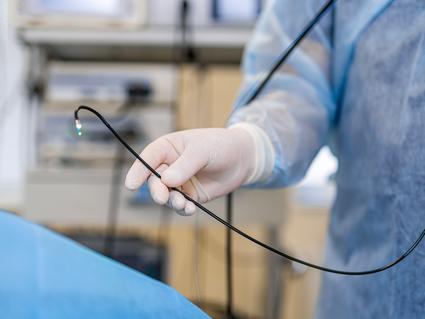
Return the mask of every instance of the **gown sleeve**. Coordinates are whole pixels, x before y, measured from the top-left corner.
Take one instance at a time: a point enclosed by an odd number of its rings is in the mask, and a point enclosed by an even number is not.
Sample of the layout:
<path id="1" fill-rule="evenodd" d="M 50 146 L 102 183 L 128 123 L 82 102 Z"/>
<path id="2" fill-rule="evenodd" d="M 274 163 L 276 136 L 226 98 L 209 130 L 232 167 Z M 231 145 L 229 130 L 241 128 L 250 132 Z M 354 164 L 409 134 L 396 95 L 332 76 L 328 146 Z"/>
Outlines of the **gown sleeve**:
<path id="1" fill-rule="evenodd" d="M 286 64 L 277 71 L 257 99 L 248 105 L 244 102 L 255 84 L 266 74 L 278 55 L 284 50 L 318 11 L 324 1 L 308 0 L 269 0 L 258 22 L 251 40 L 245 49 L 242 66 L 244 74 L 244 79 L 241 90 L 228 124 L 246 123 L 256 125 L 267 134 L 275 150 L 274 167 L 268 178 L 254 185 L 260 187 L 276 187 L 287 186 L 300 180 L 305 174 L 310 164 L 322 146 L 326 143 L 336 111 L 336 105 L 331 85 L 332 33 L 332 12 L 328 12 L 322 20 L 293 52 Z"/>

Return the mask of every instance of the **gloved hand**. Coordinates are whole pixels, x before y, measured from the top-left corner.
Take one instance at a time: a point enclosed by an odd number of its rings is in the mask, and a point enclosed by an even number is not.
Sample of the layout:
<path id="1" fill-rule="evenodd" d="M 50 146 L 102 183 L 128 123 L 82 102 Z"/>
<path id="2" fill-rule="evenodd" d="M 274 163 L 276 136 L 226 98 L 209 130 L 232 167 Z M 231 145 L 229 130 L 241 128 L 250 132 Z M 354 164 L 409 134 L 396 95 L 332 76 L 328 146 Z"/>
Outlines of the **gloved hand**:
<path id="1" fill-rule="evenodd" d="M 172 133 L 159 138 L 145 148 L 141 154 L 143 159 L 161 174 L 162 178 L 160 179 L 153 175 L 137 160 L 133 164 L 127 175 L 125 184 L 128 189 L 135 190 L 147 181 L 153 200 L 159 204 L 167 204 L 181 214 L 190 215 L 195 212 L 195 205 L 187 200 L 178 192 L 169 190 L 170 187 L 179 187 L 192 198 L 202 203 L 231 192 L 250 179 L 256 168 L 255 139 L 244 129 L 236 128 L 213 128 L 188 130 Z"/>

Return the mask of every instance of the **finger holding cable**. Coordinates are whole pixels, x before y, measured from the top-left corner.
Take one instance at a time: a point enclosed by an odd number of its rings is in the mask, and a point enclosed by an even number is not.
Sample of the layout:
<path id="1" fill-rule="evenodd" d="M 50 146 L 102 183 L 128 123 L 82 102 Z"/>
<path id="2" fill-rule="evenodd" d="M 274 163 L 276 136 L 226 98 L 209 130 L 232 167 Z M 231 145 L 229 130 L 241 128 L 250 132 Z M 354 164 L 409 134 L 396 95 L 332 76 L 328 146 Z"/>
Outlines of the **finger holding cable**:
<path id="1" fill-rule="evenodd" d="M 186 216 L 191 215 L 196 211 L 196 206 L 192 202 L 188 201 L 179 193 L 175 191 L 170 190 L 168 186 L 163 183 L 160 179 L 153 175 L 148 178 L 148 185 L 152 199 L 159 205 L 165 205 L 165 204 L 176 211 L 178 214 Z M 193 185 L 191 181 L 189 181 L 182 186 L 181 190 L 192 198 L 196 200 L 198 199 L 198 192 Z M 161 174 L 169 167 L 167 164 L 163 164 L 158 167 L 157 172 Z"/>
<path id="2" fill-rule="evenodd" d="M 202 150 L 202 145 L 195 142 L 186 135 L 187 132 L 178 132 L 165 137 L 169 144 L 175 151 L 179 155 L 176 160 L 169 165 L 165 164 L 161 165 L 158 171 L 162 176 L 161 180 L 151 177 L 150 189 L 153 197 L 159 198 L 159 203 L 163 203 L 164 201 L 168 201 L 168 205 L 182 215 L 192 215 L 195 211 L 195 205 L 189 201 L 181 194 L 175 191 L 168 193 L 164 190 L 175 187 L 178 188 L 195 200 L 202 198 L 204 202 L 208 200 L 208 195 L 203 195 L 206 193 L 198 181 L 197 184 L 195 175 L 208 164 L 208 156 Z"/>
<path id="3" fill-rule="evenodd" d="M 176 160 L 179 155 L 173 147 L 169 144 L 168 140 L 163 137 L 161 137 L 148 145 L 142 152 L 140 155 L 153 169 L 157 170 L 161 164 L 170 164 Z M 131 190 L 135 190 L 141 187 L 147 180 L 152 174 L 141 162 L 136 160 L 131 167 L 126 177 L 125 184 L 127 188 Z"/>
<path id="4" fill-rule="evenodd" d="M 169 188 L 163 183 L 161 181 L 157 176 L 151 175 L 148 179 L 148 186 L 151 196 L 155 203 L 159 204 L 160 205 L 165 205 L 169 201 L 169 197 L 170 193 Z M 157 173 L 161 174 L 168 168 L 168 164 L 161 164 L 157 169 Z"/>

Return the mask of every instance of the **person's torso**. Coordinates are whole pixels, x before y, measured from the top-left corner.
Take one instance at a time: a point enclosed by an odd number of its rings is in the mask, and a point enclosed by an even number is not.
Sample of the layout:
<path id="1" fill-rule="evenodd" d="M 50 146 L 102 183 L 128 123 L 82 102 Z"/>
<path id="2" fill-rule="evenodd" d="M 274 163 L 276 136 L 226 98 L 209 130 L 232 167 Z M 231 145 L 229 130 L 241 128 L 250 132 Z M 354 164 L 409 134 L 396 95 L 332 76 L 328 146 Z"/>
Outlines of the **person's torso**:
<path id="1" fill-rule="evenodd" d="M 418 236 L 425 227 L 425 0 L 395 0 L 389 2 L 380 12 L 373 17 L 358 35 L 344 81 L 344 92 L 340 99 L 339 117 L 336 132 L 336 147 L 338 152 L 339 166 L 337 177 L 338 192 L 331 219 L 327 255 L 327 266 L 352 270 L 361 270 L 383 265 L 402 254 Z M 318 317 L 323 319 L 338 318 L 425 318 L 425 289 L 422 282 L 425 272 L 425 246 L 421 246 L 400 265 L 384 273 L 363 277 L 342 277 L 326 274 L 324 278 Z M 369 0 L 343 0 L 338 2 L 335 29 L 344 23 L 351 23 L 356 9 L 374 2 Z M 335 45 L 346 40 L 335 37 Z"/>

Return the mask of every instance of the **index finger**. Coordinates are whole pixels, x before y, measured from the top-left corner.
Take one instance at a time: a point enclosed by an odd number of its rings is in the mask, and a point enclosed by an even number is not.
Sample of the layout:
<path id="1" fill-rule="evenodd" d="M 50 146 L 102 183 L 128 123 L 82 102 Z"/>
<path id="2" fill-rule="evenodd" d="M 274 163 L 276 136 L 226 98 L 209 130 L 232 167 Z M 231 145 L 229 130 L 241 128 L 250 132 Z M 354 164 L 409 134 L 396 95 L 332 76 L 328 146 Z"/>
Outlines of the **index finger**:
<path id="1" fill-rule="evenodd" d="M 156 170 L 161 164 L 170 164 L 176 160 L 179 156 L 175 149 L 170 142 L 166 139 L 162 137 L 156 140 L 150 144 L 144 149 L 140 155 L 140 157 L 146 161 L 152 168 Z M 130 190 L 134 190 L 142 186 L 147 180 L 151 173 L 140 161 L 136 159 L 127 174 L 125 182 L 125 186 Z"/>

